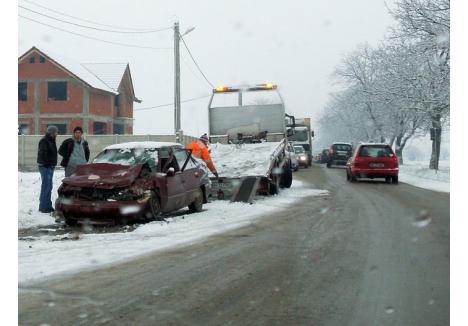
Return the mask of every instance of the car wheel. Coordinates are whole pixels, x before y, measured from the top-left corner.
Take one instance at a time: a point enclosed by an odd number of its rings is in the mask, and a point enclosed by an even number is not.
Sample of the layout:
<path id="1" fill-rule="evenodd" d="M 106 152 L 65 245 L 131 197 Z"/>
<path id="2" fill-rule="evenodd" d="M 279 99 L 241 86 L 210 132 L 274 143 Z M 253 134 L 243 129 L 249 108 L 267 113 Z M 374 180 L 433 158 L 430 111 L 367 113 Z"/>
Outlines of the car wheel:
<path id="1" fill-rule="evenodd" d="M 78 222 L 77 220 L 72 218 L 68 216 L 64 216 L 64 220 L 66 225 L 71 226 L 75 226 L 79 223 Z"/>
<path id="2" fill-rule="evenodd" d="M 351 178 L 349 173 L 347 170 L 346 174 L 346 178 L 348 182 L 350 182 Z"/>
<path id="3" fill-rule="evenodd" d="M 331 168 L 331 163 L 329 160 L 326 165 L 328 167 L 326 168 Z"/>
<path id="4" fill-rule="evenodd" d="M 392 183 L 394 184 L 398 184 L 398 176 L 394 176 L 390 179 L 392 179 Z"/>
<path id="5" fill-rule="evenodd" d="M 192 213 L 200 212 L 202 211 L 203 203 L 203 191 L 200 189 L 198 189 L 197 194 L 197 196 L 194 202 L 193 202 L 188 206 L 189 208 L 189 212 Z"/>
<path id="6" fill-rule="evenodd" d="M 150 200 L 149 198 L 148 205 L 149 206 L 148 217 L 147 215 L 148 220 L 154 220 L 152 219 L 158 220 L 162 220 L 161 212 L 160 199 L 158 195 L 155 191 L 151 191 Z"/>
<path id="7" fill-rule="evenodd" d="M 390 177 L 385 177 L 386 184 L 387 183 L 391 183 L 392 182 L 392 178 Z"/>

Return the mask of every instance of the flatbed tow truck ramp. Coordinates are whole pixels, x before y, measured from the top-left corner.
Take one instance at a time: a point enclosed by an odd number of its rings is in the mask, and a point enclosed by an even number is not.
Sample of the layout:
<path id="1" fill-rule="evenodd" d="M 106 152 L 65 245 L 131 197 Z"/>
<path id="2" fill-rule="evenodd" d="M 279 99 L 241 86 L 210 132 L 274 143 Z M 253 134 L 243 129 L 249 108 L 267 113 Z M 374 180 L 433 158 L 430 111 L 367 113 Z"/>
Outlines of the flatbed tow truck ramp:
<path id="1" fill-rule="evenodd" d="M 210 197 L 214 199 L 248 202 L 251 203 L 256 194 L 265 195 L 273 195 L 278 193 L 280 188 L 290 188 L 292 181 L 292 173 L 286 153 L 287 139 L 277 142 L 267 142 L 252 144 L 223 144 L 217 143 L 211 145 L 211 156 L 217 168 L 219 178 L 210 178 L 212 183 L 210 193 Z"/>

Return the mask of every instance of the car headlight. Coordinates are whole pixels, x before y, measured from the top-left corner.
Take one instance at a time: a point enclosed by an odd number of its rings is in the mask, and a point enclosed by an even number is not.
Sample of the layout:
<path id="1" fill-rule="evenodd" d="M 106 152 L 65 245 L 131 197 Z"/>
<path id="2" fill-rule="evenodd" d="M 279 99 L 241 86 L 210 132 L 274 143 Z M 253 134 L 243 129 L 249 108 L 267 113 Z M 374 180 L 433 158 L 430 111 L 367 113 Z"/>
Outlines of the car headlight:
<path id="1" fill-rule="evenodd" d="M 306 156 L 302 156 L 304 155 L 300 156 L 300 160 L 306 160 Z"/>

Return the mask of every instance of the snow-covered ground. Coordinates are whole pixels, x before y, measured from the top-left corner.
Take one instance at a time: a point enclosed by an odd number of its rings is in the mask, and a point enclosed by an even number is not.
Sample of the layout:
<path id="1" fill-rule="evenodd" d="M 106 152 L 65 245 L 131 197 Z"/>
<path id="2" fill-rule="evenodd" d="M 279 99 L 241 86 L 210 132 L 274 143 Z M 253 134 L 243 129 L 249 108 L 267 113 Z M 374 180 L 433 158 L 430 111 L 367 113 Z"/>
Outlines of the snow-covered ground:
<path id="1" fill-rule="evenodd" d="M 428 189 L 441 192 L 450 192 L 450 161 L 440 161 L 438 171 L 428 169 L 429 161 L 405 161 L 404 165 L 400 165 L 399 178 L 400 181 L 406 183 L 422 188 Z"/>
<path id="2" fill-rule="evenodd" d="M 47 235 L 35 238 L 29 237 L 19 241 L 19 279 L 20 283 L 63 274 L 73 273 L 85 269 L 91 269 L 104 265 L 126 260 L 139 255 L 143 255 L 153 251 L 194 242 L 208 236 L 250 224 L 260 217 L 269 218 L 267 213 L 283 209 L 294 202 L 306 197 L 327 195 L 328 191 L 312 189 L 306 184 L 295 180 L 291 189 L 286 189 L 276 196 L 257 198 L 253 205 L 242 203 L 231 203 L 224 201 L 216 201 L 206 204 L 203 212 L 194 214 L 179 214 L 163 222 L 154 222 L 141 225 L 132 232 L 100 233 L 89 233 L 58 235 Z M 23 173 L 19 172 L 19 228 L 50 224 L 54 223 L 53 218 L 47 214 L 37 213 L 40 187 L 40 177 L 38 173 Z M 54 182 L 54 194 L 57 189 L 64 172 L 59 170 L 55 175 Z"/>
<path id="3" fill-rule="evenodd" d="M 48 214 L 39 213 L 39 199 L 41 184 L 40 173 L 18 172 L 18 228 L 22 229 L 35 226 L 44 225 L 49 225 L 54 223 L 54 219 Z M 64 169 L 56 169 L 54 173 L 54 185 L 52 193 L 52 204 L 54 205 L 57 195 L 57 190 L 64 176 Z"/>

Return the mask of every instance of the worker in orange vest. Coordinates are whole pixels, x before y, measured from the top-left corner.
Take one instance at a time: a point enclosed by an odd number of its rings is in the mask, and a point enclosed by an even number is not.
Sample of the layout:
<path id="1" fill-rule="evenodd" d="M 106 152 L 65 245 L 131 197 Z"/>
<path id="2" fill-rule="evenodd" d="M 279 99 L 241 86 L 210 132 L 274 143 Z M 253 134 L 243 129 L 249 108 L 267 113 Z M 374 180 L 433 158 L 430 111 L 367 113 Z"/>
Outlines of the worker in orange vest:
<path id="1" fill-rule="evenodd" d="M 207 145 L 208 143 L 208 138 L 207 134 L 203 134 L 199 139 L 191 143 L 186 145 L 186 149 L 191 150 L 193 156 L 200 158 L 205 162 L 212 173 L 218 178 L 218 174 L 216 169 L 212 161 L 211 155 Z"/>

